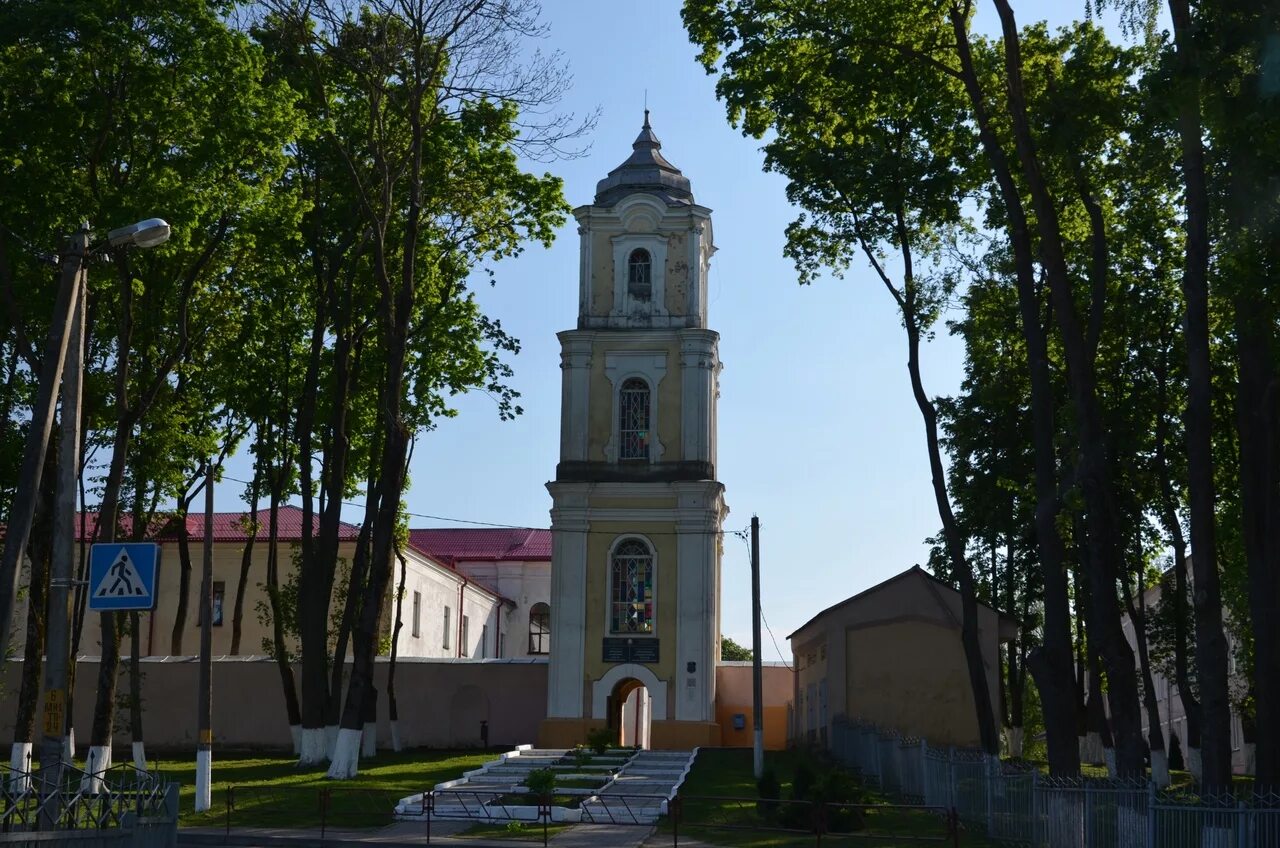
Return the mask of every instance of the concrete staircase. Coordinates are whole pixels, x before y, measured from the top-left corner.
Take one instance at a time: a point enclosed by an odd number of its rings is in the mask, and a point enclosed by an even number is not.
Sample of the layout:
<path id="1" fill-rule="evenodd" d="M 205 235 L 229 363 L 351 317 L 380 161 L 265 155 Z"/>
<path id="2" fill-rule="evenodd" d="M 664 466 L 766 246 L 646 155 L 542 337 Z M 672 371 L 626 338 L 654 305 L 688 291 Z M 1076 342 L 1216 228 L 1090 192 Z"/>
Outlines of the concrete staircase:
<path id="1" fill-rule="evenodd" d="M 696 756 L 696 751 L 641 751 L 626 765 L 610 783 L 581 805 L 581 822 L 641 824 L 656 822 L 658 817 L 666 813 L 667 802 L 678 790 L 688 773 Z"/>
<path id="2" fill-rule="evenodd" d="M 650 824 L 666 811 L 666 803 L 684 780 L 696 756 L 696 751 L 620 751 L 611 755 L 593 755 L 590 765 L 573 768 L 566 749 L 540 749 L 522 746 L 475 770 L 466 772 L 461 778 L 436 784 L 431 818 L 479 821 L 537 819 L 537 806 L 498 802 L 502 796 L 525 794 L 524 782 L 531 771 L 555 766 L 560 780 L 571 781 L 598 779 L 604 782 L 597 788 L 563 786 L 556 789 L 557 796 L 581 796 L 579 807 L 552 807 L 552 821 L 628 824 Z M 402 798 L 395 809 L 396 819 L 410 821 L 427 819 L 422 794 Z"/>

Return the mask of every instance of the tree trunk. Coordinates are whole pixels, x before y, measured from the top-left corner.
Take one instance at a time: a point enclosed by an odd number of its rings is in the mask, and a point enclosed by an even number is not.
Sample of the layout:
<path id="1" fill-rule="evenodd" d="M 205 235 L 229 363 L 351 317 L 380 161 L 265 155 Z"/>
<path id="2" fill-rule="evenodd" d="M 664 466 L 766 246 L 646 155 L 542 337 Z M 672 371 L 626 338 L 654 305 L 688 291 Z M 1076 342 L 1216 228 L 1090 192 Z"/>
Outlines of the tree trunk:
<path id="1" fill-rule="evenodd" d="M 51 566 L 53 523 L 54 519 L 59 449 L 56 429 L 46 450 L 45 464 L 28 546 L 28 557 L 30 561 L 28 603 L 23 660 L 10 761 L 11 770 L 30 773 L 33 769 L 31 760 L 35 733 L 35 715 L 41 689 Z"/>
<path id="2" fill-rule="evenodd" d="M 1130 587 L 1130 582 L 1127 578 L 1122 582 L 1123 598 L 1130 620 L 1133 624 L 1142 677 L 1145 709 L 1147 713 L 1148 729 L 1147 737 L 1150 754 L 1151 778 L 1158 788 L 1166 788 L 1169 784 L 1168 762 L 1158 702 L 1151 666 L 1146 631 L 1146 609 L 1142 586 L 1139 584 L 1136 601 Z"/>
<path id="3" fill-rule="evenodd" d="M 377 478 L 371 475 L 366 487 L 366 510 L 358 535 L 350 575 L 348 589 L 333 656 L 330 689 L 329 711 L 326 717 L 326 724 L 336 728 L 340 720 L 341 699 L 349 639 L 358 616 L 367 576 L 369 559 L 369 544 L 377 501 Z"/>
<path id="4" fill-rule="evenodd" d="M 398 725 L 398 710 L 394 686 L 398 652 L 398 639 L 403 625 L 402 610 L 407 581 L 407 561 L 398 545 L 396 545 L 396 556 L 400 563 L 401 569 L 399 586 L 397 591 L 395 620 L 391 639 L 390 658 L 386 688 L 391 738 L 393 751 L 398 752 L 402 749 Z"/>
<path id="5" fill-rule="evenodd" d="M 1253 627 L 1255 668 L 1253 677 L 1256 784 L 1260 792 L 1280 790 L 1280 644 L 1280 509 L 1280 374 L 1276 373 L 1277 349 L 1273 326 L 1274 317 L 1259 309 L 1252 296 L 1241 294 L 1236 305 L 1236 330 L 1239 371 L 1237 397 L 1243 537 L 1248 576 L 1249 604 Z M 1203 757 L 1206 786 L 1210 782 L 1209 743 L 1209 709 L 1203 672 L 1198 678 L 1204 710 Z M 1198 635 L 1202 620 L 1198 562 L 1193 551 L 1192 561 L 1196 577 L 1193 596 L 1196 600 L 1196 622 Z"/>
<path id="6" fill-rule="evenodd" d="M 1191 565 L 1194 570 L 1195 650 L 1203 725 L 1201 729 L 1203 781 L 1206 788 L 1223 789 L 1231 785 L 1230 709 L 1227 667 L 1227 643 L 1222 624 L 1221 594 L 1216 545 L 1215 514 L 1216 497 L 1213 452 L 1212 368 L 1210 349 L 1208 273 L 1210 256 L 1209 225 L 1210 212 L 1204 156 L 1199 59 L 1188 0 L 1168 0 L 1176 46 L 1176 71 L 1183 88 L 1178 97 L 1178 128 L 1182 149 L 1185 212 L 1186 250 L 1182 287 L 1186 308 L 1184 334 L 1188 360 L 1188 389 L 1186 417 L 1186 444 L 1190 500 Z"/>
<path id="7" fill-rule="evenodd" d="M 1060 333 L 1080 450 L 1078 471 L 1089 524 L 1088 541 L 1090 552 L 1088 574 L 1092 598 L 1089 633 L 1104 663 L 1109 688 L 1108 695 L 1117 742 L 1117 772 L 1123 777 L 1134 777 L 1145 773 L 1139 702 L 1133 653 L 1123 635 L 1115 589 L 1122 558 L 1115 518 L 1104 431 L 1099 410 L 1094 362 L 1081 327 L 1061 238 L 1057 209 L 1042 175 L 1029 124 L 1021 78 L 1022 68 L 1018 30 L 1008 0 L 994 0 L 1002 25 L 1005 62 L 1007 103 L 1015 142 L 1015 148 L 1032 201 L 1039 239 L 1039 252 Z M 1104 303 L 1093 303 L 1093 310 L 1103 309 Z"/>
<path id="8" fill-rule="evenodd" d="M 184 639 L 191 589 L 192 563 L 187 525 L 187 512 L 191 499 L 191 492 L 186 492 L 179 504 L 178 519 L 179 585 L 174 623 L 171 634 L 170 656 L 184 656 Z"/>
<path id="9" fill-rule="evenodd" d="M 141 653 L 141 625 L 140 616 L 137 611 L 131 611 L 128 616 L 131 646 L 130 661 L 130 722 L 134 765 L 137 770 L 145 772 L 146 768 L 143 716 L 142 682 L 140 661 Z"/>
<path id="10" fill-rule="evenodd" d="M 273 653 L 280 676 L 286 709 L 286 715 L 296 753 L 300 755 L 300 765 L 304 752 L 300 750 L 304 740 L 301 710 L 288 649 L 285 641 L 280 600 L 278 568 L 279 557 L 278 522 L 280 491 L 285 473 L 283 467 L 278 469 L 270 491 L 267 573 L 267 594 L 271 613 Z M 313 747 L 318 743 L 321 750 L 306 752 L 309 758 L 323 757 L 323 732 L 318 737 L 313 733 L 309 741 Z"/>
<path id="11" fill-rule="evenodd" d="M 959 584 L 962 602 L 961 635 L 981 745 L 986 754 L 999 755 L 999 738 L 978 631 L 976 585 L 973 572 L 965 554 L 966 544 L 951 507 L 938 435 L 936 409 L 923 387 L 919 359 L 920 317 L 917 310 L 916 285 L 913 275 L 912 256 L 907 237 L 904 212 L 898 208 L 897 219 L 899 242 L 904 264 L 904 288 L 901 306 L 908 337 L 908 368 L 914 398 L 925 424 L 926 440 L 935 504 L 942 522 L 946 548 L 953 573 Z"/>
<path id="12" fill-rule="evenodd" d="M 252 565 L 254 547 L 259 528 L 257 517 L 261 479 L 261 465 L 256 463 L 251 485 L 251 499 L 247 527 L 247 535 L 241 561 L 235 596 L 232 624 L 232 638 L 230 650 L 231 655 L 239 655 L 241 648 L 244 601 L 249 575 Z"/>
<path id="13" fill-rule="evenodd" d="M 1008 159 L 994 130 L 968 40 L 968 19 L 965 11 L 953 5 L 950 13 L 962 78 L 979 131 L 981 144 L 998 186 L 1015 261 L 1015 276 L 1023 334 L 1027 349 L 1030 385 L 1036 500 L 1035 525 L 1038 554 L 1043 575 L 1044 618 L 1042 646 L 1028 655 L 1028 666 L 1039 688 L 1044 716 L 1050 773 L 1056 777 L 1079 774 L 1079 758 L 1073 705 L 1070 615 L 1063 544 L 1058 529 L 1057 463 L 1054 453 L 1056 429 L 1047 340 L 1040 318 L 1040 299 L 1035 281 L 1034 258 L 1026 217 Z"/>

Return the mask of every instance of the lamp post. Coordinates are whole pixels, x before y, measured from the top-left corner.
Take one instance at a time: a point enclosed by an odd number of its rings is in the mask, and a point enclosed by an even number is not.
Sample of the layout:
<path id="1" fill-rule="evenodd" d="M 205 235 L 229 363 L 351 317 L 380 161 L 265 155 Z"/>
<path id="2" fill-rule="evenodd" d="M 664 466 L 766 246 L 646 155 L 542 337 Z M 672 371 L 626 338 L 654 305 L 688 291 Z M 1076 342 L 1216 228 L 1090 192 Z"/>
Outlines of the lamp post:
<path id="1" fill-rule="evenodd" d="M 65 730 L 69 657 L 69 600 L 75 554 L 74 530 L 79 457 L 85 306 L 87 298 L 86 258 L 96 251 L 89 246 L 90 232 L 87 222 L 75 235 L 63 263 L 63 289 L 70 289 L 70 308 L 63 327 L 57 331 L 63 340 L 59 368 L 62 385 L 61 438 L 55 507 L 44 676 L 45 703 L 40 751 L 41 768 L 56 781 L 60 778 Z M 169 225 L 161 219 L 153 218 L 109 232 L 106 245 L 119 250 L 130 246 L 151 247 L 164 243 L 171 233 Z M 40 396 L 48 395 L 48 410 L 41 410 L 51 421 L 58 377 L 54 377 L 46 388 L 43 378 L 52 372 L 47 361 L 43 370 Z M 35 475 L 20 481 L 20 491 L 28 481 L 33 498 L 40 485 L 39 466 Z M 27 532 L 24 533 L 13 563 L 25 548 Z M 4 566 L 8 568 L 11 539 L 6 542 Z M 57 811 L 50 811 L 47 821 L 56 821 Z"/>

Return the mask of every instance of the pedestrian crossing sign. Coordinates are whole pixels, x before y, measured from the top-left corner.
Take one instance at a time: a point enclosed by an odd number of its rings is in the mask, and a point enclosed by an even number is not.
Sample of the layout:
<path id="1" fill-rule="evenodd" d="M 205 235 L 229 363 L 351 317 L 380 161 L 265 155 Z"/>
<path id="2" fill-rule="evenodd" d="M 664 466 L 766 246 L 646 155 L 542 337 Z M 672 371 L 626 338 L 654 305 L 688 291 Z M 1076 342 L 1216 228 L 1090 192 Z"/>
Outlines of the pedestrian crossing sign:
<path id="1" fill-rule="evenodd" d="M 101 543 L 92 545 L 90 557 L 89 596 L 89 609 L 97 611 L 126 610 L 151 610 L 155 602 L 155 585 L 158 557 L 158 545 L 151 543 Z"/>

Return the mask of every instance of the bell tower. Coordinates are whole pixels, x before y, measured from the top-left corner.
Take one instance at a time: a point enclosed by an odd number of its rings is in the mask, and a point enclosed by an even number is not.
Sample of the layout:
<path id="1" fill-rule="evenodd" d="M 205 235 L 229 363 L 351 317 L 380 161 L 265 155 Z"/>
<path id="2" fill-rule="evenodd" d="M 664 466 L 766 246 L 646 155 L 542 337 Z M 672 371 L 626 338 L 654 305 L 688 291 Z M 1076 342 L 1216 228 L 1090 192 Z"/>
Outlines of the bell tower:
<path id="1" fill-rule="evenodd" d="M 689 180 L 663 156 L 647 112 L 630 156 L 598 183 L 593 203 L 574 209 L 581 237 L 577 328 L 558 333 L 562 348 L 562 414 L 560 460 L 551 484 L 553 545 L 548 717 L 540 733 L 542 746 L 563 747 L 585 741 L 587 732 L 604 726 L 621 732 L 623 704 L 632 705 L 626 723 L 644 718 L 648 732 L 635 737 L 658 749 L 720 744 L 715 712 L 715 667 L 719 656 L 721 527 L 728 510 L 716 474 L 716 409 L 720 368 L 717 333 L 707 328 L 707 276 L 714 247 L 709 209 L 695 204 Z"/>

